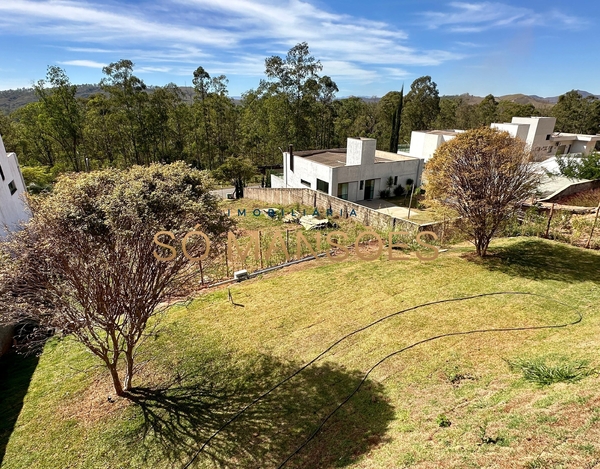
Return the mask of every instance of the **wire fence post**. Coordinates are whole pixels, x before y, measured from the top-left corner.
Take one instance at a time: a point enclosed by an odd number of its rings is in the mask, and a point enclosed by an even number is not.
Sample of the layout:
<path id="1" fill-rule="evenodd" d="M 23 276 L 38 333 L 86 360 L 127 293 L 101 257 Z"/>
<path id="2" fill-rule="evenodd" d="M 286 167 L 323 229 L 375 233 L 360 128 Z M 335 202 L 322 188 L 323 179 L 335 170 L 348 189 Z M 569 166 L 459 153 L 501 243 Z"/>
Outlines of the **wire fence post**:
<path id="1" fill-rule="evenodd" d="M 545 235 L 545 236 L 543 237 L 548 238 L 549 231 L 551 222 L 553 216 L 555 204 L 553 203 L 551 207 L 551 208 L 547 224 Z"/>
<path id="2" fill-rule="evenodd" d="M 225 258 L 226 274 L 226 278 L 229 278 L 229 274 L 228 259 L 228 251 L 226 247 L 224 254 Z"/>
<path id="3" fill-rule="evenodd" d="M 263 262 L 262 249 L 262 235 L 260 229 L 259 231 L 259 244 L 260 262 L 260 267 L 262 270 L 263 266 Z"/>
<path id="4" fill-rule="evenodd" d="M 585 247 L 588 248 L 589 248 L 594 231 L 598 218 L 598 217 L 600 210 L 600 201 L 597 207 L 595 217 L 589 237 Z"/>

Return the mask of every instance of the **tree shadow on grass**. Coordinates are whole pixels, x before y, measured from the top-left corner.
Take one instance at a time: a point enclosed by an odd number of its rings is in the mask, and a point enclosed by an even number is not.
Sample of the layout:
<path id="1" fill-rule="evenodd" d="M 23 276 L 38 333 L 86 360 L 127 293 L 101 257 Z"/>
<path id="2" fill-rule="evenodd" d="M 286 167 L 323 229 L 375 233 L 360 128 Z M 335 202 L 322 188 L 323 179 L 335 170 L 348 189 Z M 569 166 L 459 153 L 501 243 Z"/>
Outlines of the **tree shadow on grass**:
<path id="1" fill-rule="evenodd" d="M 492 271 L 498 271 L 513 276 L 517 276 L 535 280 L 555 280 L 569 283 L 590 281 L 600 283 L 600 257 L 596 252 L 573 247 L 568 245 L 533 238 L 531 239 L 524 239 L 506 246 L 492 246 L 489 251 L 490 255 L 482 259 L 471 256 L 466 258 Z"/>
<path id="2" fill-rule="evenodd" d="M 143 413 L 144 423 L 138 431 L 143 437 L 144 444 L 158 444 L 162 454 L 167 455 L 175 467 L 183 465 L 209 437 L 241 409 L 262 393 L 297 369 L 298 363 L 283 363 L 261 354 L 242 364 L 229 364 L 213 370 L 199 369 L 189 376 L 181 377 L 170 386 L 154 389 L 136 388 L 133 393 L 133 399 Z M 318 426 L 323 418 L 357 387 L 363 376 L 362 372 L 345 370 L 336 365 L 325 363 L 311 366 L 252 407 L 212 439 L 191 467 L 201 467 L 206 464 L 230 468 L 261 468 L 276 467 L 306 439 Z M 330 419 L 319 434 L 284 467 L 293 468 L 327 468 L 347 465 L 376 445 L 384 441 L 388 424 L 394 417 L 394 410 L 387 401 L 381 384 L 367 380 L 356 395 Z"/>
<path id="3" fill-rule="evenodd" d="M 30 382 L 39 360 L 38 356 L 23 356 L 12 352 L 0 358 L 0 467 L 2 464 L 8 442 L 20 413 L 23 406 L 23 402 L 28 390 Z"/>

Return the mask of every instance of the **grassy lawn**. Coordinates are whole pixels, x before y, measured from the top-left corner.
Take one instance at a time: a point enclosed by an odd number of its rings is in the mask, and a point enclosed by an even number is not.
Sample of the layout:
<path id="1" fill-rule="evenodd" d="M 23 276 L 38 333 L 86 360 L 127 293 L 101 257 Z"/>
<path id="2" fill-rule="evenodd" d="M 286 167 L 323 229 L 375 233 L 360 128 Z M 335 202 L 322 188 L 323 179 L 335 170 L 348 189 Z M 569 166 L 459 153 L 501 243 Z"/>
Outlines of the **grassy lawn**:
<path id="1" fill-rule="evenodd" d="M 174 305 L 162 319 L 158 334 L 148 338 L 140 349 L 135 402 L 114 398 L 108 378 L 97 360 L 71 339 L 54 338 L 47 345 L 31 377 L 0 376 L 1 419 L 9 407 L 21 410 L 10 425 L 0 426 L 0 438 L 9 433 L 1 469 L 54 468 L 181 468 L 209 436 L 244 406 L 346 334 L 391 313 L 427 302 L 491 292 L 515 291 L 536 293 L 579 309 L 584 317 L 581 323 L 563 328 L 462 335 L 431 341 L 390 358 L 375 368 L 359 391 L 285 467 L 307 468 L 575 468 L 593 467 L 600 463 L 600 381 L 598 377 L 600 336 L 600 253 L 536 238 L 514 238 L 494 241 L 488 260 L 472 258 L 473 247 L 459 244 L 430 262 L 381 260 L 366 262 L 354 258 L 338 263 L 327 260 L 312 261 L 231 286 L 232 305 L 226 288 L 209 291 L 188 304 Z M 446 332 L 566 323 L 578 319 L 574 309 L 541 297 L 493 296 L 424 307 L 392 317 L 341 342 L 326 355 L 265 398 L 211 440 L 192 467 L 277 468 L 318 426 L 322 419 L 359 385 L 366 371 L 385 356 L 412 343 Z M 558 364 L 558 383 L 540 384 L 523 371 L 530 365 L 543 373 Z M 568 369 L 586 371 L 572 377 Z"/>

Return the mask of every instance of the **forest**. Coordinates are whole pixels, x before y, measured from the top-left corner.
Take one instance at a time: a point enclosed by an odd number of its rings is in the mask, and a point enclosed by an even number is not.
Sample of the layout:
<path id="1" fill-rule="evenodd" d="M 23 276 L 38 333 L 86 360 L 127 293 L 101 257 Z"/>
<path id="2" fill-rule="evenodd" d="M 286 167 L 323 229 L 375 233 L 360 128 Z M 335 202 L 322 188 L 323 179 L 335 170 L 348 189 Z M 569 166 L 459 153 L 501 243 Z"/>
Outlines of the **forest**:
<path id="1" fill-rule="evenodd" d="M 265 59 L 265 75 L 256 88 L 244 92 L 240 101 L 229 97 L 227 76 L 213 76 L 199 65 L 193 73 L 193 94 L 172 83 L 159 87 L 149 87 L 136 75 L 132 60 L 120 60 L 103 68 L 103 77 L 98 86 L 100 91 L 82 97 L 63 69 L 49 65 L 46 77 L 32 86 L 37 100 L 19 107 L 8 114 L 0 113 L 0 131 L 7 150 L 16 152 L 26 178 L 42 186 L 62 172 L 118 167 L 182 160 L 199 169 L 218 170 L 214 173 L 227 180 L 228 169 L 241 165 L 251 172 L 252 168 L 281 164 L 282 149 L 293 143 L 295 150 L 345 147 L 347 137 L 375 137 L 379 149 L 395 151 L 399 148 L 408 148 L 411 131 L 433 129 L 467 129 L 488 125 L 492 122 L 509 122 L 513 116 L 554 115 L 557 119 L 556 131 L 596 134 L 600 131 L 600 100 L 593 96 L 584 97 L 574 90 L 560 96 L 557 104 L 543 108 L 509 101 L 500 101 L 490 94 L 477 104 L 470 104 L 460 96 L 440 97 L 437 86 L 430 76 L 418 77 L 405 92 L 403 83 L 376 101 L 356 97 L 337 98 L 338 87 L 331 77 L 322 74 L 322 63 L 312 56 L 307 43 L 300 43 L 290 49 L 285 57 L 273 56 Z"/>

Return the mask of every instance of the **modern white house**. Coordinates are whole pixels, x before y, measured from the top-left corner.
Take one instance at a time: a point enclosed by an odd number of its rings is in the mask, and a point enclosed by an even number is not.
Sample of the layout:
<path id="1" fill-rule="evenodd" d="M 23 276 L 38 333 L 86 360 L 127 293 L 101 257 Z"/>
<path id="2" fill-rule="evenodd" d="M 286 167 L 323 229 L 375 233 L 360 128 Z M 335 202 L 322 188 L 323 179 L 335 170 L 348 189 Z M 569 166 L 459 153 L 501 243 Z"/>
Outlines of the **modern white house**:
<path id="1" fill-rule="evenodd" d="M 560 154 L 575 153 L 587 154 L 594 150 L 596 142 L 600 141 L 600 135 L 589 135 L 554 132 L 556 117 L 513 117 L 511 123 L 492 123 L 490 127 L 509 132 L 513 136 L 525 141 L 537 159 L 540 160 Z M 399 154 L 415 156 L 426 161 L 432 157 L 436 149 L 444 142 L 450 140 L 464 130 L 434 130 L 430 131 L 413 131 L 411 135 L 410 152 Z"/>
<path id="2" fill-rule="evenodd" d="M 7 153 L 0 135 L 0 238 L 4 238 L 8 232 L 17 229 L 19 222 L 29 220 L 29 215 L 24 197 L 26 190 L 24 181 L 19 166 L 16 153 Z"/>
<path id="3" fill-rule="evenodd" d="M 292 147 L 283 153 L 283 176 L 271 175 L 271 188 L 311 188 L 350 201 L 375 199 L 380 197 L 380 192 L 388 188 L 388 181 L 391 176 L 392 190 L 399 185 L 406 187 L 408 179 L 419 185 L 423 167 L 423 160 L 417 157 L 376 150 L 376 140 L 371 138 L 347 138 L 347 148 L 293 152 Z"/>
<path id="4" fill-rule="evenodd" d="M 507 123 L 499 124 L 495 123 L 491 125 L 492 127 L 508 131 L 512 136 L 520 138 L 526 142 L 537 159 L 542 159 L 560 154 L 575 153 L 587 154 L 594 150 L 596 142 L 600 141 L 600 135 L 590 135 L 554 132 L 556 121 L 556 117 L 513 117 L 511 123 Z"/>

